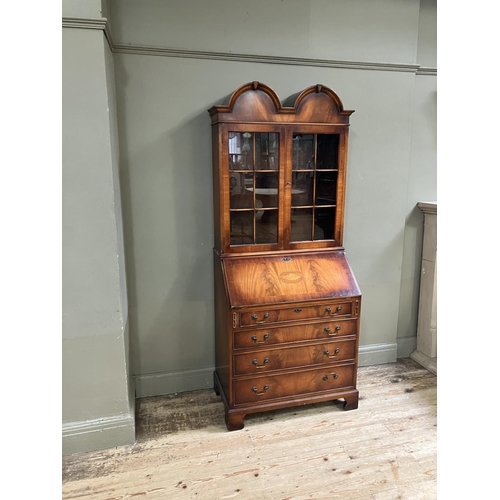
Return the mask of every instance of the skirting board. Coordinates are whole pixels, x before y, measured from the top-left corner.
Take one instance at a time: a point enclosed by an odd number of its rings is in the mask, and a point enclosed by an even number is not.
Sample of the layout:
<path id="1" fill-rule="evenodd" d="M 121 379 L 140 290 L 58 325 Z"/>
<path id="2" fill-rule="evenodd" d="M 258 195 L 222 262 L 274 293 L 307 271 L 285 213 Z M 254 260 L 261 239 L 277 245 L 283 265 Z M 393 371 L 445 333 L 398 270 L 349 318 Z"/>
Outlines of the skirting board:
<path id="1" fill-rule="evenodd" d="M 169 372 L 135 376 L 136 398 L 139 398 L 184 392 L 209 388 L 213 387 L 213 377 L 214 367 L 204 369 Z"/>
<path id="2" fill-rule="evenodd" d="M 135 443 L 135 419 L 133 414 L 125 414 L 118 416 L 73 423 L 63 424 L 62 429 L 62 454 L 65 455 L 76 453 L 101 450 L 123 445 L 130 445 Z"/>
<path id="3" fill-rule="evenodd" d="M 417 339 L 416 335 L 412 337 L 397 338 L 397 358 L 408 358 L 412 352 L 416 349 L 417 343 Z"/>
<path id="4" fill-rule="evenodd" d="M 389 363 L 396 362 L 398 355 L 398 347 L 397 343 L 385 343 L 381 344 L 375 344 L 363 346 L 360 346 L 358 356 L 358 366 L 368 366 Z"/>

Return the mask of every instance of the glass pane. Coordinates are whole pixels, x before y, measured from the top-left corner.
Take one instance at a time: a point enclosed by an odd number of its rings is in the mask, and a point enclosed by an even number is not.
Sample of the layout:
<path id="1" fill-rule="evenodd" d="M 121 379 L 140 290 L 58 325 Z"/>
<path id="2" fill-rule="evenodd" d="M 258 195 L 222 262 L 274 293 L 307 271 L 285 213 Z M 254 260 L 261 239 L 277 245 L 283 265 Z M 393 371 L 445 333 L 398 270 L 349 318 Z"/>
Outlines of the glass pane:
<path id="1" fill-rule="evenodd" d="M 312 241 L 312 209 L 292 209 L 291 220 L 291 241 Z"/>
<path id="2" fill-rule="evenodd" d="M 314 236 L 314 240 L 334 239 L 335 220 L 335 216 L 336 208 L 321 208 L 316 210 L 315 219 Z"/>
<path id="3" fill-rule="evenodd" d="M 313 187 L 314 175 L 312 171 L 310 172 L 294 172 L 292 175 L 292 206 L 311 206 L 313 197 Z"/>
<path id="4" fill-rule="evenodd" d="M 247 132 L 243 133 L 237 132 L 229 132 L 229 162 L 231 170 L 244 170 L 253 169 L 253 134 Z"/>
<path id="5" fill-rule="evenodd" d="M 269 169 L 273 169 L 278 170 L 279 166 L 279 134 L 275 133 L 269 133 L 269 161 L 268 163 Z"/>
<path id="6" fill-rule="evenodd" d="M 253 208 L 253 197 L 251 193 L 247 194 L 235 194 L 231 193 L 230 202 L 230 209 L 234 209 Z"/>
<path id="7" fill-rule="evenodd" d="M 314 135 L 293 134 L 293 151 L 292 168 L 296 170 L 314 169 Z"/>
<path id="8" fill-rule="evenodd" d="M 276 194 L 278 187 L 278 174 L 273 172 L 256 172 L 256 188 L 263 188 L 274 189 Z"/>
<path id="9" fill-rule="evenodd" d="M 256 203 L 256 207 L 262 207 L 266 208 L 273 207 L 278 207 L 278 173 L 256 173 L 255 184 L 256 187 L 255 192 L 256 201 L 258 200 L 261 204 Z"/>
<path id="10" fill-rule="evenodd" d="M 257 212 L 256 225 L 256 244 L 269 243 L 277 243 L 278 239 L 278 230 L 277 226 L 278 216 L 278 210 L 274 209 L 270 210 L 262 210 Z"/>
<path id="11" fill-rule="evenodd" d="M 230 211 L 230 241 L 231 245 L 253 244 L 254 212 L 253 211 Z"/>
<path id="12" fill-rule="evenodd" d="M 338 134 L 317 134 L 317 160 L 316 169 L 338 169 L 338 158 L 339 136 Z"/>
<path id="13" fill-rule="evenodd" d="M 252 188 L 253 184 L 253 174 L 232 172 L 230 175 L 230 209 L 253 208 L 253 194 L 251 189 L 247 189 L 248 187 Z"/>
<path id="14" fill-rule="evenodd" d="M 316 177 L 316 196 L 315 205 L 335 205 L 336 203 L 337 180 L 338 172 L 334 171 L 328 171 L 326 172 L 317 172 Z"/>
<path id="15" fill-rule="evenodd" d="M 277 133 L 255 133 L 256 147 L 256 169 L 267 170 L 278 170 L 279 137 Z"/>

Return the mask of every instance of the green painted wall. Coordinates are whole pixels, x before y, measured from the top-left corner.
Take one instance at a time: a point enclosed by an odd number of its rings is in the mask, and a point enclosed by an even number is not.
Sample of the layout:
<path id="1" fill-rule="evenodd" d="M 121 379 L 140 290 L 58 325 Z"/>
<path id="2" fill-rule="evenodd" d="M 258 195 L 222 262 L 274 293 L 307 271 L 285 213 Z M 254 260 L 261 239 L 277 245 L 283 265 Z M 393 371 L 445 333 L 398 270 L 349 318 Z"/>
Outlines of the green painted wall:
<path id="1" fill-rule="evenodd" d="M 128 303 L 125 270 L 120 188 L 118 170 L 118 139 L 113 65 L 112 56 L 101 29 L 62 28 L 62 103 L 63 107 L 62 190 L 63 194 L 62 249 L 63 287 L 62 352 L 62 447 L 65 454 L 114 446 L 134 442 L 134 392 L 129 360 Z M 71 11 L 76 18 L 79 12 Z"/>
<path id="2" fill-rule="evenodd" d="M 214 361 L 212 250 L 213 241 L 210 121 L 206 110 L 244 83 L 257 79 L 271 86 L 282 99 L 313 84 L 322 83 L 337 91 L 347 109 L 356 109 L 351 121 L 346 213 L 345 246 L 363 293 L 360 362 L 366 364 L 394 361 L 398 353 L 408 356 L 415 344 L 419 271 L 415 262 L 422 236 L 413 215 L 417 201 L 435 196 L 435 76 L 424 76 L 408 70 L 407 65 L 436 66 L 431 54 L 435 51 L 435 3 L 425 2 L 414 1 L 278 1 L 232 2 L 226 0 L 149 2 L 143 3 L 126 0 L 108 2 L 114 43 L 126 52 L 144 46 L 187 51 L 173 56 L 115 53 L 123 190 L 123 201 L 133 367 L 139 396 L 209 387 Z M 396 65 L 396 70 L 317 67 L 288 58 L 300 58 Z M 252 55 L 275 57 L 273 64 L 237 60 Z M 220 60 L 222 53 L 242 55 L 230 61 Z M 417 62 L 420 44 L 424 61 Z"/>

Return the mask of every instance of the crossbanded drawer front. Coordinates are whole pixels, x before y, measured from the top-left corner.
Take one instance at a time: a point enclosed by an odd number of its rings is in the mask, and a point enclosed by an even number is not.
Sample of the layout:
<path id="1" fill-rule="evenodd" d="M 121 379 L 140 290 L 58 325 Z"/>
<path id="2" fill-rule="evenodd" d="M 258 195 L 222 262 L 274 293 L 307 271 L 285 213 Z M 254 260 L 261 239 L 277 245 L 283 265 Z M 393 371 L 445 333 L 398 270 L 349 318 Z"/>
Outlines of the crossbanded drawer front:
<path id="1" fill-rule="evenodd" d="M 355 356 L 355 340 L 350 341 L 341 341 L 324 343 L 307 346 L 277 349 L 261 350 L 251 353 L 247 353 L 237 354 L 233 356 L 234 364 L 234 373 L 236 376 L 240 375 L 253 374 L 277 370 L 292 368 L 297 368 L 349 360 L 354 360 Z"/>
<path id="2" fill-rule="evenodd" d="M 251 403 L 258 403 L 263 401 L 336 390 L 353 387 L 354 364 L 325 367 L 313 370 L 245 379 L 234 379 L 233 383 L 236 406 Z"/>
<path id="3" fill-rule="evenodd" d="M 261 310 L 241 313 L 240 318 L 240 326 L 248 326 L 266 324 L 278 322 L 294 321 L 308 319 L 336 317 L 351 316 L 353 312 L 353 305 L 352 301 L 326 303 L 322 305 L 299 307 L 277 309 Z"/>
<path id="4" fill-rule="evenodd" d="M 356 330 L 357 320 L 339 320 L 309 324 L 271 328 L 247 330 L 234 332 L 234 349 L 239 349 L 255 347 L 262 347 L 284 343 L 296 342 L 320 339 L 327 339 L 356 334 Z"/>

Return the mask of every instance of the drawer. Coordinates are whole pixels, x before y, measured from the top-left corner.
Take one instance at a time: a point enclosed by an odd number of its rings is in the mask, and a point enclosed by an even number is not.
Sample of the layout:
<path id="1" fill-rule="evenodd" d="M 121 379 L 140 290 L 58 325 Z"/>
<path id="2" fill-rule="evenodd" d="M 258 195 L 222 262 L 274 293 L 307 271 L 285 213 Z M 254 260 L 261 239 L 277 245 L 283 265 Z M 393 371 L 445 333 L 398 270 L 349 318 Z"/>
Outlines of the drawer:
<path id="1" fill-rule="evenodd" d="M 335 341 L 306 346 L 296 347 L 290 347 L 278 349 L 263 349 L 249 353 L 244 352 L 233 356 L 235 376 L 242 375 L 259 373 L 290 368 L 298 368 L 340 361 L 355 360 L 355 340 L 349 341 Z"/>
<path id="2" fill-rule="evenodd" d="M 257 404 L 263 401 L 272 400 L 321 392 L 325 392 L 353 387 L 355 364 L 347 364 L 349 365 L 334 366 L 299 372 L 264 376 L 247 379 L 235 379 L 233 383 L 235 400 L 235 405 L 252 404 Z"/>
<path id="3" fill-rule="evenodd" d="M 348 316 L 353 314 L 353 301 L 343 301 L 339 302 L 326 303 L 321 305 L 273 309 L 263 309 L 255 311 L 244 312 L 240 314 L 240 326 L 247 326 L 299 320 L 310 319 Z"/>
<path id="4" fill-rule="evenodd" d="M 234 349 L 238 349 L 254 347 L 264 347 L 284 343 L 290 343 L 310 340 L 327 339 L 348 335 L 352 335 L 356 334 L 357 320 L 333 320 L 331 321 L 299 325 L 270 328 L 263 328 L 239 331 L 234 332 Z"/>

